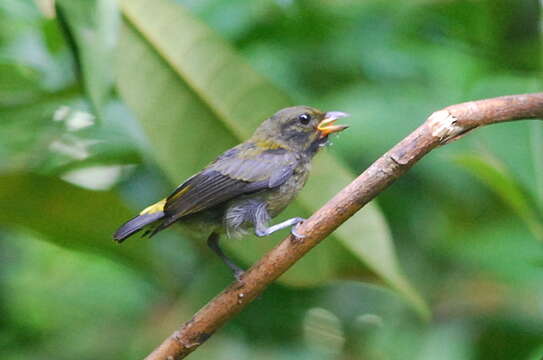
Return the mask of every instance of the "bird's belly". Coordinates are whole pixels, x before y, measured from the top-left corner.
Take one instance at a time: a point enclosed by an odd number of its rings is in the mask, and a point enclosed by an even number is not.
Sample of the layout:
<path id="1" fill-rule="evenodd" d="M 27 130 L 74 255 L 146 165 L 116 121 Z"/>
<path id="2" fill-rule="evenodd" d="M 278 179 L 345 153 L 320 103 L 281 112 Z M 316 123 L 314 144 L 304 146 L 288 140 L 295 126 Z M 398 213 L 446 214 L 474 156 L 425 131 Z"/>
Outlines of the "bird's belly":
<path id="1" fill-rule="evenodd" d="M 189 237 L 194 238 L 199 238 L 201 237 L 206 238 L 213 232 L 223 232 L 223 219 L 222 219 L 224 211 L 221 207 L 216 207 L 180 218 L 177 222 L 181 227 L 184 234 Z"/>
<path id="2" fill-rule="evenodd" d="M 309 171 L 308 165 L 300 170 L 298 170 L 283 184 L 277 188 L 269 192 L 266 197 L 265 200 L 267 204 L 267 209 L 269 214 L 272 218 L 276 216 L 287 207 L 290 202 L 294 199 L 297 194 L 304 186 L 308 177 Z"/>

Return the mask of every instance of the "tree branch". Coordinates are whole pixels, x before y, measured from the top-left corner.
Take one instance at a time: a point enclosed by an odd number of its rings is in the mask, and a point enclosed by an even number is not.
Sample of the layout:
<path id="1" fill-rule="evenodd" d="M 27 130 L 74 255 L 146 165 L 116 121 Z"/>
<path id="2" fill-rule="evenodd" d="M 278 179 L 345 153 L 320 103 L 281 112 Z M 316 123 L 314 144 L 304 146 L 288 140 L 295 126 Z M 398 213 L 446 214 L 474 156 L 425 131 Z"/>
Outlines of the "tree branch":
<path id="1" fill-rule="evenodd" d="M 507 96 L 453 105 L 431 114 L 423 124 L 377 160 L 366 170 L 307 220 L 298 227 L 297 231 L 306 236 L 298 241 L 291 234 L 254 265 L 243 275 L 241 283 L 235 282 L 214 298 L 168 338 L 145 359 L 150 360 L 171 360 L 184 358 L 210 337 L 219 328 L 227 321 L 263 292 L 266 287 L 333 231 L 398 178 L 408 171 L 417 161 L 432 150 L 459 138 L 475 128 L 490 124 L 521 119 L 543 118 L 543 93 Z"/>

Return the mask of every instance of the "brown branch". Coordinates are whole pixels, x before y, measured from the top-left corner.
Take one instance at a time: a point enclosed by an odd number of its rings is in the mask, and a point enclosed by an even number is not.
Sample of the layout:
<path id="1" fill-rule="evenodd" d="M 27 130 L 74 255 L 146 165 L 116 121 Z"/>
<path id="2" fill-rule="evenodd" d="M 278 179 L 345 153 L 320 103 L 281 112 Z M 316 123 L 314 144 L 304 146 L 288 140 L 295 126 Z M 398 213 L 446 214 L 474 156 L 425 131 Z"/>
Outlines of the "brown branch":
<path id="1" fill-rule="evenodd" d="M 148 360 L 165 360 L 182 359 L 193 351 L 206 340 L 227 321 L 263 292 L 266 287 L 327 236 L 415 164 L 421 158 L 435 148 L 455 140 L 475 128 L 490 124 L 521 119 L 536 118 L 543 118 L 543 93 L 507 96 L 453 105 L 433 113 L 423 124 L 375 162 L 357 178 L 327 203 L 297 229 L 304 237 L 301 241 L 289 236 L 280 243 L 247 271 L 242 278 L 242 283 L 235 282 L 214 298 L 148 356 Z"/>

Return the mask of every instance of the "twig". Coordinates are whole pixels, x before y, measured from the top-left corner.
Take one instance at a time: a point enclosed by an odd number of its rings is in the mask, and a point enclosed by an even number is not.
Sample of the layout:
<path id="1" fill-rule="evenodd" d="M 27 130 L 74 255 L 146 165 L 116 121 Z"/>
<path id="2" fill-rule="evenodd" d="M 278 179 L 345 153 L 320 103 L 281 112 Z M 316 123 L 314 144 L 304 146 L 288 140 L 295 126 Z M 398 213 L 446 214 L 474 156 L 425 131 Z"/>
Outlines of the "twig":
<path id="1" fill-rule="evenodd" d="M 290 235 L 286 238 L 247 271 L 243 276 L 241 283 L 235 282 L 214 298 L 168 338 L 145 359 L 150 360 L 167 360 L 182 359 L 196 349 L 227 321 L 263 292 L 263 290 L 310 250 L 399 177 L 405 173 L 421 158 L 435 148 L 455 140 L 477 127 L 502 122 L 523 119 L 543 118 L 543 93 L 507 96 L 453 105 L 433 113 L 422 125 L 376 161 L 357 178 L 340 192 L 300 226 L 297 230 L 306 236 L 301 240 L 297 240 Z"/>

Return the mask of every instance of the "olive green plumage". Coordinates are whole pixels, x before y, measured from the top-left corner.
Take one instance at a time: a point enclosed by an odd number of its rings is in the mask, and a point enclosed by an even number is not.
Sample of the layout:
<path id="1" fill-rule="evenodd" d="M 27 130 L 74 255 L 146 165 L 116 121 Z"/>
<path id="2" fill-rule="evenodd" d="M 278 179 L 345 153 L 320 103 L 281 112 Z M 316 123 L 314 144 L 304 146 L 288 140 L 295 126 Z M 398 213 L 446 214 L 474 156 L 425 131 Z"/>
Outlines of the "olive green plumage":
<path id="1" fill-rule="evenodd" d="M 334 125 L 335 120 L 347 115 L 339 112 L 324 112 L 308 106 L 297 106 L 281 110 L 263 122 L 256 130 L 250 139 L 226 151 L 204 169 L 184 182 L 167 198 L 147 208 L 136 217 L 124 224 L 114 235 L 115 240 L 120 242 L 141 229 L 147 228 L 146 234 L 151 236 L 177 222 L 209 236 L 209 244 L 227 263 L 230 267 L 235 266 L 225 259 L 218 245 L 218 234 L 226 232 L 230 236 L 239 235 L 254 227 L 256 235 L 263 236 L 285 227 L 295 225 L 304 219 L 298 218 L 290 219 L 282 223 L 268 228 L 268 221 L 280 213 L 303 187 L 309 174 L 311 159 L 326 142 L 330 133 L 344 130 L 346 126 Z M 233 269 L 239 273 L 239 268 Z"/>

